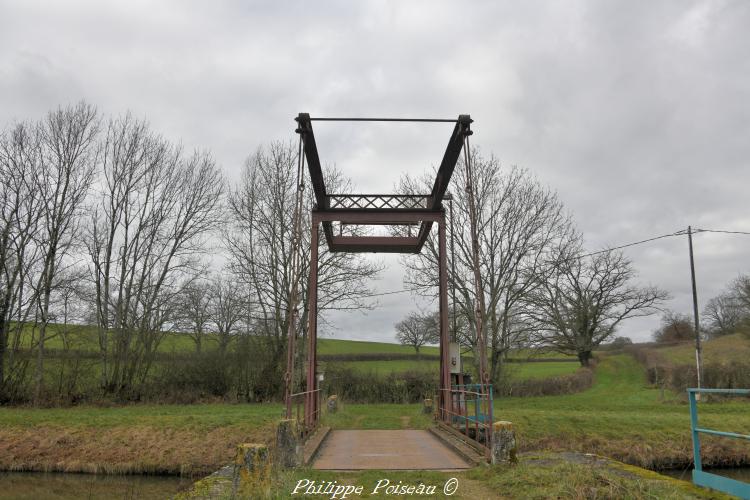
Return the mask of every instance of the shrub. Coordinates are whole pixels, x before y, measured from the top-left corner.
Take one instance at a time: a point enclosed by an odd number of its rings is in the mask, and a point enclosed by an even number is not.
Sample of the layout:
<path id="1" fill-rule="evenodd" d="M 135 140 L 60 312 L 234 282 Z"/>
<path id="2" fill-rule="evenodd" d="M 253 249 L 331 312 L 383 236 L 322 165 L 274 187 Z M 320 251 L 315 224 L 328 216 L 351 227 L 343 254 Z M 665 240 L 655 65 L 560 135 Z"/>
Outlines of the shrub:
<path id="1" fill-rule="evenodd" d="M 415 371 L 400 373 L 394 373 L 384 376 L 373 373 L 362 373 L 351 368 L 329 364 L 326 370 L 326 378 L 322 385 L 324 391 L 330 394 L 336 394 L 347 401 L 358 403 L 414 403 L 419 402 L 426 398 L 431 398 L 438 391 L 438 373 Z"/>
<path id="2" fill-rule="evenodd" d="M 594 379 L 592 367 L 581 367 L 575 373 L 539 379 L 514 380 L 510 379 L 495 389 L 495 394 L 505 396 L 517 396 L 524 397 L 557 395 L 570 394 L 583 391 L 591 387 Z"/>

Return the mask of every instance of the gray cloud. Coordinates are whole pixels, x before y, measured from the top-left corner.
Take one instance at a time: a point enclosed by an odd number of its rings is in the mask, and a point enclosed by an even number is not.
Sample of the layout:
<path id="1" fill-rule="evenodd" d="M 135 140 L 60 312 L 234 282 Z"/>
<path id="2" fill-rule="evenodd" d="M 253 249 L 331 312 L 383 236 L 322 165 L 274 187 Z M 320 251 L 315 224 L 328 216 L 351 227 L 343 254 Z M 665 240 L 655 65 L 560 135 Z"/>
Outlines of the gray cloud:
<path id="1" fill-rule="evenodd" d="M 292 118 L 301 110 L 320 115 L 377 115 L 451 117 L 470 112 L 475 120 L 474 142 L 506 163 L 525 166 L 560 194 L 593 249 L 695 226 L 750 230 L 745 200 L 750 178 L 750 60 L 747 56 L 750 5 L 741 1 L 580 2 L 156 2 L 0 2 L 0 122 L 37 117 L 54 106 L 84 98 L 108 114 L 131 110 L 150 119 L 155 128 L 187 145 L 211 149 L 230 177 L 237 178 L 243 159 L 261 143 L 274 139 L 294 139 Z M 364 192 L 387 191 L 404 171 L 419 172 L 440 161 L 448 135 L 444 126 L 322 125 L 316 127 L 322 158 L 347 172 Z M 643 280 L 660 285 L 674 293 L 671 308 L 690 311 L 686 243 L 683 238 L 662 241 L 629 250 Z M 740 271 L 746 271 L 750 237 L 703 234 L 695 237 L 700 299 L 707 300 Z M 382 307 L 366 316 L 343 315 L 332 318 L 340 337 L 392 339 L 392 324 L 414 306 L 407 294 L 380 300 Z M 377 286 L 381 291 L 401 288 L 398 260 L 387 258 L 388 269 Z M 645 339 L 657 322 L 653 319 L 626 324 L 622 333 Z"/>

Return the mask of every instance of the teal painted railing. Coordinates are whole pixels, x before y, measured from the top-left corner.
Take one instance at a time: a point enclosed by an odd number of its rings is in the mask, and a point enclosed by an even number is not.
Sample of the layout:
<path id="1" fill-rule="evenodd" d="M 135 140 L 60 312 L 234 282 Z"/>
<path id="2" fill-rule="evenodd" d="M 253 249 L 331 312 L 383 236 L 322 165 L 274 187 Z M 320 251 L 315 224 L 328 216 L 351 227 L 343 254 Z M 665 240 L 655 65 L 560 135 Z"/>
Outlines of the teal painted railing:
<path id="1" fill-rule="evenodd" d="M 750 499 L 750 484 L 730 478 L 707 472 L 702 469 L 700 450 L 700 434 L 706 434 L 732 438 L 750 440 L 750 435 L 721 431 L 700 427 L 698 421 L 698 413 L 696 401 L 696 394 L 700 393 L 730 395 L 750 395 L 750 389 L 708 389 L 688 388 L 690 408 L 691 429 L 694 459 L 694 468 L 692 476 L 694 484 L 720 491 L 746 499 Z"/>

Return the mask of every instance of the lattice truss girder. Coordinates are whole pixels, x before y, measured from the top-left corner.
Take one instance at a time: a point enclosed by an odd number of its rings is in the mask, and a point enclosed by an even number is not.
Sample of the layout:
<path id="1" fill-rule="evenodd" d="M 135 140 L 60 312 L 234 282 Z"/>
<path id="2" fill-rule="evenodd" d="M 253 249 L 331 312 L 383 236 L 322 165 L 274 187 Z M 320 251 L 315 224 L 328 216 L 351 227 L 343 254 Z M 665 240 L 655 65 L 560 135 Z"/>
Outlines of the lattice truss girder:
<path id="1" fill-rule="evenodd" d="M 297 132 L 302 136 L 304 155 L 307 163 L 316 203 L 315 212 L 328 214 L 321 221 L 326 241 L 330 251 L 419 253 L 426 240 L 435 219 L 431 216 L 423 217 L 425 213 L 443 212 L 442 201 L 463 147 L 465 138 L 471 134 L 470 125 L 472 121 L 469 115 L 461 115 L 455 120 L 414 120 L 418 121 L 449 121 L 455 123 L 439 168 L 430 194 L 331 194 L 327 193 L 312 125 L 312 121 L 317 120 L 306 113 L 300 113 L 296 119 L 298 125 Z M 417 237 L 405 237 L 400 236 L 364 237 L 335 235 L 332 222 L 345 222 L 347 217 L 356 212 L 366 212 L 379 215 L 375 219 L 371 219 L 367 224 L 389 224 L 394 222 L 394 214 L 411 213 L 411 217 L 400 222 L 420 225 Z M 371 119 L 357 119 L 353 121 L 366 121 Z M 400 121 L 386 118 L 385 121 Z M 356 223 L 364 223 L 360 218 Z M 341 217 L 331 216 L 340 213 Z"/>
<path id="2" fill-rule="evenodd" d="M 329 209 L 427 209 L 430 199 L 430 195 L 408 195 L 386 194 L 361 194 L 351 195 L 334 194 L 328 195 L 329 205 Z"/>

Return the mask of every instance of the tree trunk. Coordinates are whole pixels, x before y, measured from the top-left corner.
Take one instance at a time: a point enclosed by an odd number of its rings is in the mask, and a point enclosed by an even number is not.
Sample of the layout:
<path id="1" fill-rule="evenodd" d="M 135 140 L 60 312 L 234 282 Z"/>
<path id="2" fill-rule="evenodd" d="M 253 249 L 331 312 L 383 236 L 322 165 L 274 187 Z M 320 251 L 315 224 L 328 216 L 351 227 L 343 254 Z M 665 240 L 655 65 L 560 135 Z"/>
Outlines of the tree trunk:
<path id="1" fill-rule="evenodd" d="M 45 345 L 47 329 L 49 322 L 49 308 L 52 282 L 50 278 L 47 278 L 45 285 L 43 300 L 41 307 L 40 316 L 39 341 L 37 354 L 36 377 L 35 399 L 37 404 L 41 403 L 42 394 L 44 390 L 44 365 Z M 49 277 L 52 271 L 50 270 Z"/>
<path id="2" fill-rule="evenodd" d="M 491 373 L 491 383 L 497 383 L 499 375 L 502 373 L 502 359 L 501 352 L 493 348 L 492 354 Z"/>
<path id="3" fill-rule="evenodd" d="M 0 402 L 4 401 L 4 395 L 5 389 L 4 385 L 5 379 L 5 364 L 4 366 L 6 348 L 7 344 L 7 338 L 6 323 L 4 320 L 0 320 Z"/>
<path id="4" fill-rule="evenodd" d="M 579 351 L 578 353 L 578 357 L 580 364 L 584 367 L 588 367 L 590 364 L 590 360 L 592 357 L 592 353 L 589 349 L 584 351 Z"/>

